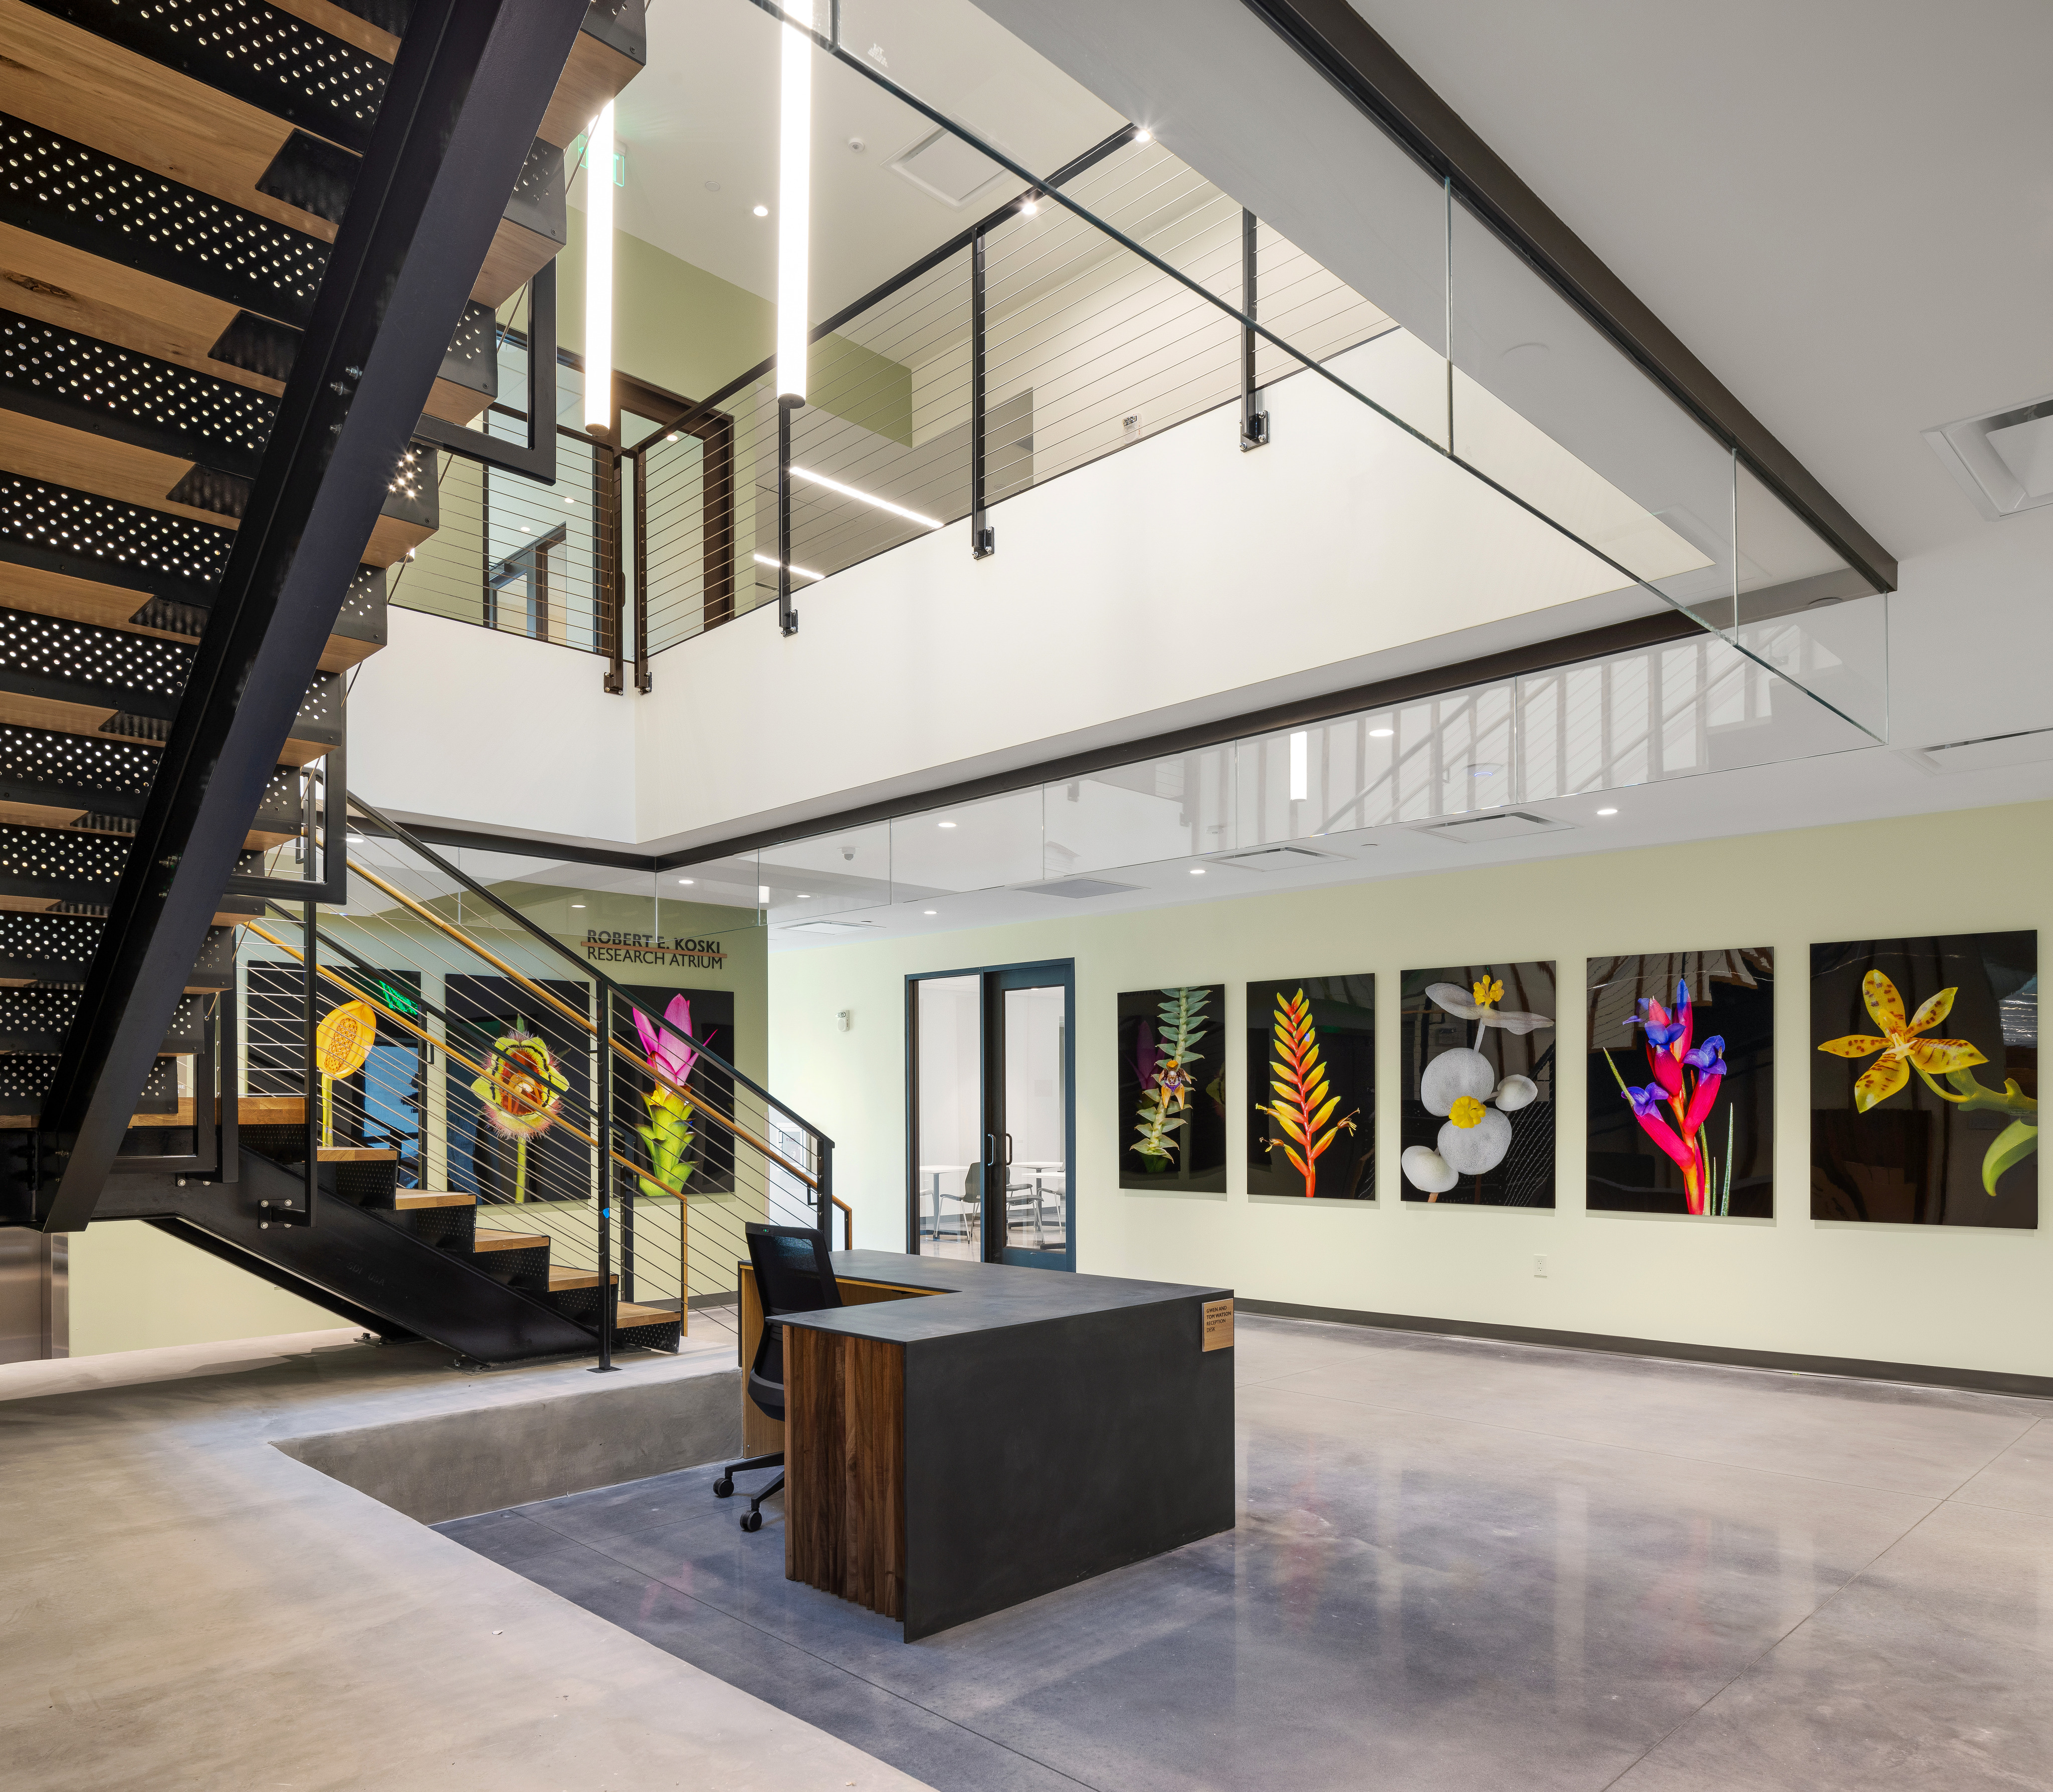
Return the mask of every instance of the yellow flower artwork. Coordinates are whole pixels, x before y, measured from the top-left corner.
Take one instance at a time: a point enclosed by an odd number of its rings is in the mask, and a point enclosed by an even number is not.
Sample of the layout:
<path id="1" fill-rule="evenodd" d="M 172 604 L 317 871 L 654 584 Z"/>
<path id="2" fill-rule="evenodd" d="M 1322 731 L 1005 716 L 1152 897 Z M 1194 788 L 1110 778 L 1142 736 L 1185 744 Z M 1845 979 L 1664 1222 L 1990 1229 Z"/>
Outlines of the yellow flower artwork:
<path id="1" fill-rule="evenodd" d="M 1882 1035 L 1855 1034 L 1823 1042 L 1818 1050 L 1855 1061 L 1880 1053 L 1880 1058 L 1857 1080 L 1854 1092 L 1856 1110 L 1864 1113 L 1905 1088 L 1913 1067 L 1928 1077 L 1965 1069 L 1988 1061 L 1984 1053 L 1966 1040 L 1921 1037 L 1948 1018 L 1957 990 L 1948 987 L 1928 999 L 1907 1019 L 1902 998 L 1890 978 L 1881 971 L 1870 969 L 1862 981 L 1864 1004 Z"/>

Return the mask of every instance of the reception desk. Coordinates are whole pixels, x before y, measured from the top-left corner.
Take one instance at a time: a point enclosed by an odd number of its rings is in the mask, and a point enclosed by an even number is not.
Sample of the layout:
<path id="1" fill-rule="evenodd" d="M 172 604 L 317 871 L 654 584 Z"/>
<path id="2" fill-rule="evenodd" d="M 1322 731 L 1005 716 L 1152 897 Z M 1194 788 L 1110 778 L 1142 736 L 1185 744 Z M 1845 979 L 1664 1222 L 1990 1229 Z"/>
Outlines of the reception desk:
<path id="1" fill-rule="evenodd" d="M 908 1642 L 1234 1526 L 1232 1305 L 1231 1291 L 860 1250 L 832 1256 L 844 1306 L 785 1317 L 786 1423 L 779 1429 L 744 1397 L 746 1448 L 786 1453 L 786 1574 L 902 1621 Z M 742 1358 L 749 1361 L 763 1322 L 748 1265 L 741 1265 Z"/>

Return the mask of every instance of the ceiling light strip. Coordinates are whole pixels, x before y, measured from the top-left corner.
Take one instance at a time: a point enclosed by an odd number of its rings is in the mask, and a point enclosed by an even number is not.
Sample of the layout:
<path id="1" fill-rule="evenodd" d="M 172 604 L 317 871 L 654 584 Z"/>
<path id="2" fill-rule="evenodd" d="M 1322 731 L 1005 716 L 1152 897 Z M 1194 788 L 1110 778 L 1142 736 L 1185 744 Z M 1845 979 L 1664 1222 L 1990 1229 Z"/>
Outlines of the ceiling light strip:
<path id="1" fill-rule="evenodd" d="M 932 531 L 944 527 L 941 521 L 909 509 L 886 499 L 862 491 L 824 475 L 801 467 L 794 462 L 788 469 L 791 476 L 816 484 L 854 500 L 893 514 Z"/>

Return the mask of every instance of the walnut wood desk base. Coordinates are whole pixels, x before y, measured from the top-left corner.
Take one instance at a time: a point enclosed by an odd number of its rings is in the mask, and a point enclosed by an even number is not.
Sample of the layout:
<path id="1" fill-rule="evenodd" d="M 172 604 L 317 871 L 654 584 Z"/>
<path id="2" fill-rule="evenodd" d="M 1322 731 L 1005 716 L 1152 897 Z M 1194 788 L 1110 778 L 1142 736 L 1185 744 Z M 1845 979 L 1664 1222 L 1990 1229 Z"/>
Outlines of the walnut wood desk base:
<path id="1" fill-rule="evenodd" d="M 833 1254 L 845 1306 L 784 1319 L 787 1423 L 778 1427 L 744 1397 L 744 1448 L 786 1453 L 786 1574 L 902 1621 L 908 1642 L 1219 1531 L 1235 1523 L 1231 1291 L 866 1251 Z M 741 1265 L 741 1360 L 751 1359 L 762 1321 L 748 1265 Z"/>

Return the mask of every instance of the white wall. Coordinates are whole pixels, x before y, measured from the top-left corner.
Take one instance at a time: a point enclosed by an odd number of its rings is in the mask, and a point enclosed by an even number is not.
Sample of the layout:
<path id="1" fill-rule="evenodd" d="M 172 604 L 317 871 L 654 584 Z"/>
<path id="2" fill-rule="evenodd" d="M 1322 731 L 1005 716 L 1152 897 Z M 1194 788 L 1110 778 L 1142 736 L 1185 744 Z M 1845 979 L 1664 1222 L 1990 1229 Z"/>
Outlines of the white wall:
<path id="1" fill-rule="evenodd" d="M 597 657 L 394 606 L 389 611 L 389 645 L 358 668 L 349 690 L 349 785 L 367 801 L 405 814 L 459 820 L 486 828 L 536 831 L 621 842 L 637 839 L 634 714 L 632 700 L 603 692 L 604 661 Z"/>
<path id="2" fill-rule="evenodd" d="M 837 1191 L 854 1204 L 858 1245 L 905 1249 L 904 1006 L 905 974 L 1073 957 L 1077 963 L 1078 1265 L 1085 1271 L 1227 1284 L 1248 1298 L 1784 1352 L 2053 1375 L 2053 1225 L 2033 1233 L 1813 1222 L 1809 1200 L 1808 947 L 1818 940 L 2053 926 L 2053 803 L 1733 838 L 1164 909 L 781 954 L 771 959 L 771 1082 L 836 1139 Z M 1555 959 L 1564 989 L 1580 988 L 1588 956 L 1761 945 L 1776 949 L 1777 971 L 1776 1220 L 1720 1222 L 1584 1210 L 1584 1017 L 1579 1001 L 1560 1004 L 1558 1207 L 1551 1213 L 1403 1203 L 1397 1195 L 1398 977 L 1407 966 Z M 1227 983 L 1227 1087 L 1240 1087 L 1246 981 L 1368 971 L 1379 977 L 1378 1202 L 1251 1202 L 1244 1191 L 1245 1115 L 1230 1109 L 1227 1195 L 1199 1198 L 1122 1192 L 1117 1186 L 1122 1116 L 1115 1110 L 1116 998 L 1121 990 L 1218 981 Z M 1548 1277 L 1532 1274 L 1535 1253 L 1549 1257 Z"/>

